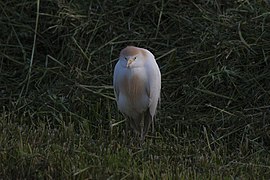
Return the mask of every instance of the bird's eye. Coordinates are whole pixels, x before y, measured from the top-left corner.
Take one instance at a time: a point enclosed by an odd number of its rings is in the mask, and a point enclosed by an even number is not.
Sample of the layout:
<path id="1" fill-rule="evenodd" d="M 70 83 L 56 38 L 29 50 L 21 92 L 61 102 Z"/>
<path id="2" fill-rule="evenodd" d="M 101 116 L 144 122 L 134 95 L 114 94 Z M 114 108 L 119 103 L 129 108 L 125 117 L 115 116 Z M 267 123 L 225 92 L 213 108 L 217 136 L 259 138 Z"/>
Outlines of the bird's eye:
<path id="1" fill-rule="evenodd" d="M 134 60 L 136 60 L 136 57 L 134 57 Z"/>
<path id="2" fill-rule="evenodd" d="M 126 58 L 125 56 L 125 60 L 129 60 Z"/>

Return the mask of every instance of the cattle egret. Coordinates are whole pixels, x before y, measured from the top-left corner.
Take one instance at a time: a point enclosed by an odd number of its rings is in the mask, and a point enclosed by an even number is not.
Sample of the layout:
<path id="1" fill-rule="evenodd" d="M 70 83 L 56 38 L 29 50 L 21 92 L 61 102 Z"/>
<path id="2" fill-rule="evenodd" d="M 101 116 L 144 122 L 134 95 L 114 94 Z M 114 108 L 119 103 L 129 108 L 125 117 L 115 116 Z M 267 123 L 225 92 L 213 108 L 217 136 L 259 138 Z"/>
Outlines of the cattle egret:
<path id="1" fill-rule="evenodd" d="M 127 132 L 129 128 L 132 128 L 134 132 L 140 136 L 141 143 L 143 142 L 146 135 L 149 129 L 150 124 L 152 123 L 152 130 L 154 130 L 154 118 L 158 102 L 159 102 L 161 86 L 161 75 L 160 71 L 153 54 L 146 49 L 141 48 L 132 46 L 128 46 L 120 52 L 120 56 L 114 70 L 114 77 L 113 81 L 114 91 L 116 98 L 118 108 L 122 114 L 126 117 L 126 131 L 125 135 L 127 136 Z"/>

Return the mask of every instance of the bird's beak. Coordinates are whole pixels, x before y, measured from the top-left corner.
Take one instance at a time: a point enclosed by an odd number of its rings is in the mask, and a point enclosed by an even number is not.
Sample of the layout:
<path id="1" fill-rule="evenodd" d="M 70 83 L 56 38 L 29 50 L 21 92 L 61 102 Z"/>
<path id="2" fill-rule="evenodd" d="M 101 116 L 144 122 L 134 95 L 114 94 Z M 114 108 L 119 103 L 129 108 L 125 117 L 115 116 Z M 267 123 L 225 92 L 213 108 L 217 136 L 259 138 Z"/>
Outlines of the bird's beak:
<path id="1" fill-rule="evenodd" d="M 127 66 L 127 68 L 129 68 L 131 63 L 135 60 L 133 59 L 128 59 Z"/>

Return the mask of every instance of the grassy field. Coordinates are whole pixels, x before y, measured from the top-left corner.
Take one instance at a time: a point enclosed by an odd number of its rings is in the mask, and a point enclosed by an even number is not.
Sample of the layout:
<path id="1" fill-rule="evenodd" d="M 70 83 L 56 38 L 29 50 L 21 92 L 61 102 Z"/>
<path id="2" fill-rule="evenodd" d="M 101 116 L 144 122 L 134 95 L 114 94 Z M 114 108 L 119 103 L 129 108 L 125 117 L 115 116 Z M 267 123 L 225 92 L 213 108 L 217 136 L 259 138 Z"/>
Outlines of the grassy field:
<path id="1" fill-rule="evenodd" d="M 234 1 L 210 0 L 128 1 L 120 0 L 116 1 L 50 0 L 13 0 L 0 2 L 0 172 L 0 179 L 166 179 L 270 179 L 270 173 L 270 82 L 270 6 L 263 0 L 242 0 Z M 127 45 L 133 45 L 149 49 L 155 56 L 160 67 L 162 75 L 162 98 L 156 121 L 156 132 L 149 135 L 141 148 L 134 146 L 126 146 L 123 142 L 124 117 L 117 110 L 112 87 L 113 69 L 120 51 Z"/>

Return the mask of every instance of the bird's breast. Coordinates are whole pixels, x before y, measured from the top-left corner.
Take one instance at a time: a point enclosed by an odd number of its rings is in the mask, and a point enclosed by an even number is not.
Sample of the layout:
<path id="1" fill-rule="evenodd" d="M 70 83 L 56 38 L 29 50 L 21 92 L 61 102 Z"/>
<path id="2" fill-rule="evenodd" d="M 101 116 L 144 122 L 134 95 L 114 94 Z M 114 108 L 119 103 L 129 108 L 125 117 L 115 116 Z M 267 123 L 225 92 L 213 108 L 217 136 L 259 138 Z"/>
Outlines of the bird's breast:
<path id="1" fill-rule="evenodd" d="M 130 107 L 137 110 L 138 111 L 143 111 L 148 107 L 149 101 L 149 96 L 147 92 L 147 81 L 146 74 L 143 70 L 138 68 L 133 68 L 135 69 L 127 69 L 127 71 L 122 79 L 121 86 L 120 88 L 122 91 L 120 96 L 124 96 L 123 98 L 126 100 Z"/>
<path id="2" fill-rule="evenodd" d="M 123 80 L 125 82 L 123 83 L 124 87 L 120 88 L 122 89 L 126 92 L 122 92 L 126 95 L 131 99 L 135 100 L 140 98 L 141 97 L 145 95 L 146 91 L 146 79 L 145 74 L 143 71 L 137 70 L 128 70 L 128 71 L 127 75 L 126 75 Z"/>

